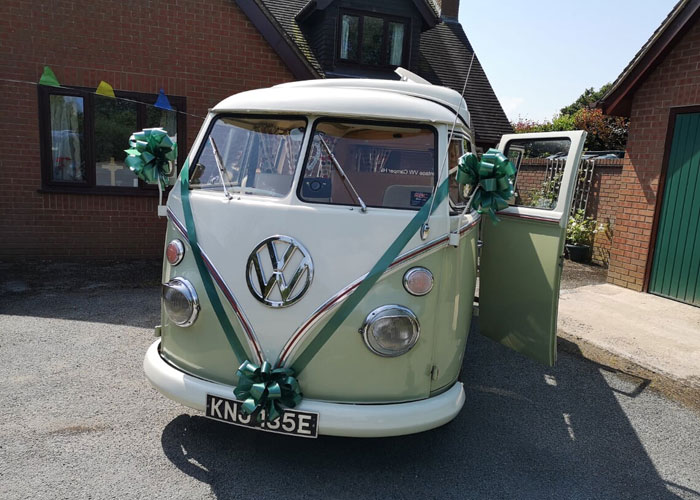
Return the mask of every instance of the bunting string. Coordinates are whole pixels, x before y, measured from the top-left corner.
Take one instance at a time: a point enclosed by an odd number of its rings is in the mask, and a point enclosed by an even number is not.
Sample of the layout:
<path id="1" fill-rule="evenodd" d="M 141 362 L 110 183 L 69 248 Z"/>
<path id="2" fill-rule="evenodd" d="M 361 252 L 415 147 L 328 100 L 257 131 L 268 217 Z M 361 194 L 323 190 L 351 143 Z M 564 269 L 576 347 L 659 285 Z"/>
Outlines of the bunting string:
<path id="1" fill-rule="evenodd" d="M 89 95 L 96 95 L 104 98 L 104 95 L 97 92 L 97 90 L 92 91 L 81 88 L 72 87 L 59 84 L 55 85 L 47 85 L 43 83 L 25 80 L 5 78 L 0 78 L 0 82 L 15 83 L 25 84 L 34 86 L 45 85 L 54 88 L 58 88 L 73 92 L 79 93 L 86 96 Z M 133 99 L 123 97 L 115 96 L 116 100 L 138 104 L 141 104 L 158 109 L 164 109 L 154 103 L 150 103 Z M 193 113 L 185 112 L 171 107 L 172 112 L 178 114 L 195 118 L 204 121 L 207 116 L 198 115 Z M 158 95 L 155 92 L 154 95 Z"/>

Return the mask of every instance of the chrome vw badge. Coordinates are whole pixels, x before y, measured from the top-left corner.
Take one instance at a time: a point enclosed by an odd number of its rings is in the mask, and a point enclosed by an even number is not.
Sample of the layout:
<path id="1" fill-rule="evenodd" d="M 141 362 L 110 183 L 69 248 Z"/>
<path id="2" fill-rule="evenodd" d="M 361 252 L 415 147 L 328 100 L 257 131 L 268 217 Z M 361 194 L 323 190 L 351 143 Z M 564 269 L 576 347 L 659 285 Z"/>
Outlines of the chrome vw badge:
<path id="1" fill-rule="evenodd" d="M 248 258 L 246 270 L 246 280 L 249 289 L 256 299 L 268 306 L 276 308 L 290 306 L 299 300 L 307 292 L 313 277 L 313 265 L 309 252 L 297 241 L 291 237 L 278 235 L 266 239 L 259 244 Z"/>

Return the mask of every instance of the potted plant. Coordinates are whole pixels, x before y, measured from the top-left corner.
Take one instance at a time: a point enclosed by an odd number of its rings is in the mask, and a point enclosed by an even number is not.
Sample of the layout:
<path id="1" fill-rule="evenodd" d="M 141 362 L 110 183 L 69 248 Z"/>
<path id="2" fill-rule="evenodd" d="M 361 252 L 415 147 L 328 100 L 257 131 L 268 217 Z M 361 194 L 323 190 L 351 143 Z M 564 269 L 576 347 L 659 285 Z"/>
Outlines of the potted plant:
<path id="1" fill-rule="evenodd" d="M 569 219 L 566 231 L 566 249 L 570 260 L 577 262 L 589 262 L 592 253 L 591 250 L 594 236 L 597 231 L 597 222 L 591 217 L 586 217 L 584 210 L 579 209 Z"/>

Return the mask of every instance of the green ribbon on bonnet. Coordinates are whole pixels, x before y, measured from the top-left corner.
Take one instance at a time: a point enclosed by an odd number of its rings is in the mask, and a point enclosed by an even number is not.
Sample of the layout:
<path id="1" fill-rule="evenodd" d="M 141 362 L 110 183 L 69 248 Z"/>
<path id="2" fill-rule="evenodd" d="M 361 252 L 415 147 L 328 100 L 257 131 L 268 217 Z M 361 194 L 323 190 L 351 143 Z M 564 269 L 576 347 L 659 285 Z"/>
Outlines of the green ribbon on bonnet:
<path id="1" fill-rule="evenodd" d="M 239 368 L 236 374 L 239 378 L 238 384 L 234 390 L 235 397 L 243 401 L 242 409 L 245 413 L 253 415 L 258 422 L 264 418 L 269 421 L 273 421 L 280 417 L 286 407 L 295 407 L 301 402 L 302 396 L 298 382 L 294 376 L 293 370 L 289 368 L 273 368 L 269 362 L 264 361 L 260 367 L 246 360 Z"/>
<path id="2" fill-rule="evenodd" d="M 213 311 L 237 360 L 244 360 L 236 372 L 239 379 L 238 384 L 234 390 L 234 395 L 244 401 L 241 410 L 248 414 L 254 414 L 258 421 L 264 408 L 266 421 L 275 421 L 283 412 L 282 405 L 293 408 L 301 401 L 302 397 L 298 383 L 294 377 L 294 372 L 289 368 L 279 368 L 273 370 L 269 362 L 264 361 L 260 367 L 247 360 L 247 354 L 224 308 L 211 275 L 203 259 L 198 240 L 190 199 L 189 176 L 189 160 L 186 160 L 180 175 L 180 191 L 188 241 L 206 293 Z"/>
<path id="3" fill-rule="evenodd" d="M 516 169 L 503 153 L 495 149 L 490 149 L 479 159 L 475 153 L 465 154 L 460 158 L 456 177 L 458 184 L 467 184 L 475 187 L 474 193 L 471 204 L 480 214 L 487 213 L 494 222 L 500 221 L 494 212 L 508 208 L 508 201 L 514 194 L 514 180 Z"/>
<path id="4" fill-rule="evenodd" d="M 149 183 L 159 182 L 161 189 L 168 185 L 168 179 L 172 172 L 173 164 L 177 157 L 177 144 L 172 141 L 165 130 L 161 128 L 148 128 L 131 135 L 129 139 L 130 149 L 124 150 L 128 155 L 125 162 L 138 178 Z"/>

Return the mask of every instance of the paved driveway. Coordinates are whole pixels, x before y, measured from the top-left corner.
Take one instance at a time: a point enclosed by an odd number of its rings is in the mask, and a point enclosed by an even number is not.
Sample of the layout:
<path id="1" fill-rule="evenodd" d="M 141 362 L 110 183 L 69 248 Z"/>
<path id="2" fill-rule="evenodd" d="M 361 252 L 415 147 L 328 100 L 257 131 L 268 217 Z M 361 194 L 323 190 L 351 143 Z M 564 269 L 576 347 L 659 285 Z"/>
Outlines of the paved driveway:
<path id="1" fill-rule="evenodd" d="M 472 333 L 462 375 L 467 389 L 467 404 L 456 420 L 437 430 L 407 437 L 365 440 L 322 437 L 313 441 L 251 431 L 210 421 L 160 396 L 143 378 L 141 364 L 159 316 L 159 299 L 156 287 L 115 289 L 96 283 L 67 289 L 47 287 L 39 293 L 14 284 L 0 300 L 0 498 L 558 498 L 700 498 L 700 416 L 647 390 L 644 380 L 625 377 L 563 352 L 555 369 L 547 369 Z"/>

